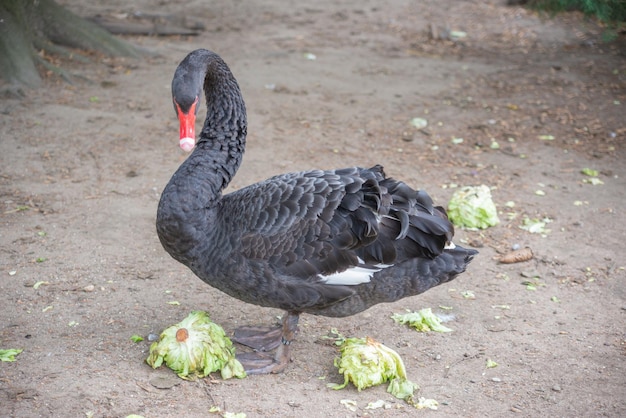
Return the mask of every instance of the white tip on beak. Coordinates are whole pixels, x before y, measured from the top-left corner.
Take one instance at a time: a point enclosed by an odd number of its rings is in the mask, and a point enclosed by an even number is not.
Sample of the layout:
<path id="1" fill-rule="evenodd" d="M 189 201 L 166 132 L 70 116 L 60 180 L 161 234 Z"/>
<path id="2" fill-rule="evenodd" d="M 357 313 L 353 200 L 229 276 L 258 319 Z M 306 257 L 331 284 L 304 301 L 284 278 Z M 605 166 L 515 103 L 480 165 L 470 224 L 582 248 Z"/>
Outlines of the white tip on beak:
<path id="1" fill-rule="evenodd" d="M 188 152 L 192 151 L 195 145 L 195 140 L 194 138 L 184 137 L 186 138 L 181 138 L 179 142 L 180 147 L 185 151 Z"/>

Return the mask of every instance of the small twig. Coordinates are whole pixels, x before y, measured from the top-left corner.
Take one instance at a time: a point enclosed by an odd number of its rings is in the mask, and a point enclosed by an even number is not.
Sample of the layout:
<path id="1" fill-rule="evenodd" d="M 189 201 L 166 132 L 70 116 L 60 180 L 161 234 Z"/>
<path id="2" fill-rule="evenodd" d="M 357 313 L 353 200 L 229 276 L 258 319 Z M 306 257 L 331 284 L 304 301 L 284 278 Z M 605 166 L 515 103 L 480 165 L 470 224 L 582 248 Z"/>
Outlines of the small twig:
<path id="1" fill-rule="evenodd" d="M 477 355 L 464 357 L 459 360 L 455 362 L 445 366 L 444 378 L 448 378 L 449 370 L 450 372 L 451 367 L 456 365 L 466 360 L 474 358 L 479 358 L 477 357 L 481 354 L 475 354 Z"/>
<path id="2" fill-rule="evenodd" d="M 203 379 L 199 381 L 200 386 L 201 385 L 203 385 L 204 390 L 207 395 L 210 399 L 212 403 L 211 406 L 217 406 L 217 404 L 213 396 L 209 390 L 209 385 L 208 385 L 205 380 L 207 379 Z"/>
<path id="3" fill-rule="evenodd" d="M 151 393 L 154 391 L 150 388 L 141 384 L 137 381 L 136 380 L 135 384 L 145 391 Z"/>

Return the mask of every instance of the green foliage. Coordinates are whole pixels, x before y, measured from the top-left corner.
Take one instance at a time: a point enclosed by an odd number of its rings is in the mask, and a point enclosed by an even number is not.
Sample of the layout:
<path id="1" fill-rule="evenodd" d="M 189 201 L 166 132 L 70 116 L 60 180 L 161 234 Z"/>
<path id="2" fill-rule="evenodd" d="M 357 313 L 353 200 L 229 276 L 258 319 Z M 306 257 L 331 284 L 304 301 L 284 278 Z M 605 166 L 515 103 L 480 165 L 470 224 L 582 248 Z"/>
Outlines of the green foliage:
<path id="1" fill-rule="evenodd" d="M 529 3 L 532 7 L 554 13 L 565 11 L 579 10 L 586 14 L 595 16 L 603 22 L 616 24 L 626 22 L 626 1 L 622 0 L 533 0 Z"/>

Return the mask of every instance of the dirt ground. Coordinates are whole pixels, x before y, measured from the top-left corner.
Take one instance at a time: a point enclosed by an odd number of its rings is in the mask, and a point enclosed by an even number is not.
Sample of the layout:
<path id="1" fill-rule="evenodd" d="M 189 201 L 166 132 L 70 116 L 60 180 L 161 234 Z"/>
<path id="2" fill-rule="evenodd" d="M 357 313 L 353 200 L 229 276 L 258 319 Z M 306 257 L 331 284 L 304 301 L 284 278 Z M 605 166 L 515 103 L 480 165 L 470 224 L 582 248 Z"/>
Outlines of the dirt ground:
<path id="1" fill-rule="evenodd" d="M 124 417 L 133 413 L 146 417 L 207 416 L 212 406 L 251 417 L 354 416 L 622 416 L 626 410 L 626 261 L 620 251 L 625 235 L 626 163 L 626 42 L 623 35 L 612 43 L 602 42 L 602 29 L 575 13 L 551 19 L 497 1 L 322 1 L 306 6 L 302 2 L 273 0 L 249 2 L 184 0 L 174 2 L 114 1 L 99 7 L 80 0 L 62 1 L 83 16 L 141 11 L 186 16 L 207 26 L 197 37 L 127 37 L 156 54 L 136 60 L 97 58 L 98 64 L 61 63 L 86 79 L 70 85 L 49 76 L 44 87 L 23 99 L 3 98 L 0 107 L 0 348 L 23 348 L 15 362 L 0 362 L 0 417 Z M 229 332 L 241 324 L 273 324 L 282 312 L 245 304 L 208 287 L 164 252 L 153 227 L 159 194 L 185 155 L 178 147 L 178 128 L 168 88 L 175 66 L 189 51 L 199 47 L 214 49 L 229 63 L 242 88 L 249 112 L 248 150 L 231 190 L 283 171 L 383 164 L 389 174 L 427 191 L 444 206 L 458 185 L 490 185 L 502 223 L 485 231 L 458 230 L 456 240 L 481 250 L 466 274 L 423 295 L 372 308 L 350 318 L 336 319 L 303 315 L 291 365 L 281 374 L 223 381 L 218 377 L 184 382 L 167 369 L 153 370 L 145 362 L 150 344 L 147 337 L 182 319 L 192 310 L 204 309 Z M 371 336 L 400 352 L 411 380 L 421 385 L 420 395 L 440 402 L 438 411 L 419 411 L 386 393 L 384 385 L 359 392 L 352 387 L 336 392 L 326 385 L 341 380 L 332 364 L 338 350 L 320 338 L 334 328 L 349 336 Z M 420 333 L 392 323 L 392 313 L 425 308 L 452 315 L 450 334 Z M 516 247 L 530 247 L 536 257 L 519 264 L 500 264 L 497 257 Z M 525 218 L 550 220 L 543 235 L 520 229 Z M 580 172 L 584 168 L 599 170 L 598 184 Z M 417 116 L 429 121 L 421 131 L 408 123 Z M 366 409 L 368 403 L 383 399 L 389 408 Z M 340 402 L 346 399 L 357 402 L 354 412 Z M 146 339 L 138 344 L 129 339 L 136 333 Z M 487 369 L 488 358 L 499 364 Z"/>

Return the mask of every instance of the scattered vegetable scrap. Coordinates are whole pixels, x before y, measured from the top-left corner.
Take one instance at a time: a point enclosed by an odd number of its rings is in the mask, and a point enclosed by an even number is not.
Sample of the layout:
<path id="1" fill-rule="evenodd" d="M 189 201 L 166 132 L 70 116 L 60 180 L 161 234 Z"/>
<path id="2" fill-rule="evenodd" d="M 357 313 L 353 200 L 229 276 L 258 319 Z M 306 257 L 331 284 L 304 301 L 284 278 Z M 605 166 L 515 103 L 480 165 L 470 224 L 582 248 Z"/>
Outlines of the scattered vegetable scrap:
<path id="1" fill-rule="evenodd" d="M 531 233 L 536 233 L 544 235 L 550 232 L 550 230 L 545 228 L 548 223 L 552 222 L 552 219 L 546 217 L 542 219 L 524 217 L 523 222 L 520 228 L 527 231 Z"/>
<path id="2" fill-rule="evenodd" d="M 50 283 L 47 281 L 38 281 L 33 285 L 33 289 L 37 290 L 41 285 L 47 285 Z"/>
<path id="3" fill-rule="evenodd" d="M 418 409 L 426 409 L 437 410 L 439 404 L 436 400 L 432 399 L 428 399 L 423 397 L 419 397 L 418 401 L 414 406 Z"/>
<path id="4" fill-rule="evenodd" d="M 498 366 L 498 364 L 494 361 L 489 358 L 486 361 L 486 368 L 494 368 Z"/>
<path id="5" fill-rule="evenodd" d="M 417 117 L 412 119 L 411 118 L 410 124 L 417 129 L 423 129 L 427 127 L 428 123 L 426 119 Z"/>
<path id="6" fill-rule="evenodd" d="M 334 363 L 340 374 L 344 375 L 344 384 L 328 384 L 333 389 L 344 389 L 351 381 L 359 391 L 369 387 L 379 385 L 385 382 L 390 382 L 387 391 L 398 398 L 413 404 L 413 395 L 418 386 L 407 379 L 406 370 L 403 362 L 398 353 L 369 337 L 364 338 L 345 338 L 341 344 L 341 356 L 336 358 Z"/>
<path id="7" fill-rule="evenodd" d="M 130 339 L 131 341 L 136 343 L 140 342 L 144 340 L 144 338 L 138 335 L 134 335 L 130 337 Z"/>
<path id="8" fill-rule="evenodd" d="M 583 168 L 581 171 L 581 173 L 587 176 L 592 177 L 597 177 L 599 174 L 600 173 L 596 170 L 589 168 Z"/>
<path id="9" fill-rule="evenodd" d="M 533 254 L 532 250 L 528 247 L 509 252 L 503 255 L 499 259 L 500 263 L 507 264 L 517 263 L 527 261 L 533 259 Z"/>
<path id="10" fill-rule="evenodd" d="M 393 406 L 383 400 L 378 400 L 373 402 L 369 402 L 368 404 L 364 409 L 368 410 L 381 409 L 379 408 L 389 409 Z"/>
<path id="11" fill-rule="evenodd" d="M 446 327 L 441 324 L 441 319 L 432 312 L 431 308 L 425 308 L 415 312 L 410 312 L 408 309 L 406 314 L 397 314 L 392 315 L 392 319 L 396 322 L 402 324 L 406 324 L 418 331 L 423 332 L 435 331 L 436 332 L 452 332 L 452 329 Z"/>
<path id="12" fill-rule="evenodd" d="M 240 413 L 236 413 L 225 411 L 222 415 L 223 418 L 246 418 L 246 414 L 241 412 Z"/>
<path id="13" fill-rule="evenodd" d="M 492 199 L 490 188 L 484 184 L 479 186 L 466 186 L 456 191 L 453 195 L 448 205 L 448 215 L 451 221 L 456 225 L 471 228 L 483 229 L 495 225 L 499 223 L 496 207 Z"/>
<path id="14" fill-rule="evenodd" d="M 583 181 L 583 183 L 594 185 L 601 185 L 605 183 L 597 177 L 591 177 L 589 178 L 585 178 L 581 181 Z"/>
<path id="15" fill-rule="evenodd" d="M 193 311 L 181 322 L 164 330 L 160 336 L 160 340 L 151 344 L 149 356 L 145 361 L 154 368 L 160 367 L 163 362 L 183 379 L 192 379 L 196 377 L 204 377 L 213 372 L 220 371 L 223 379 L 235 377 L 244 378 L 246 374 L 240 362 L 235 358 L 234 349 L 231 340 L 226 336 L 222 327 L 215 323 L 211 322 L 207 313 L 202 311 Z"/>
<path id="16" fill-rule="evenodd" d="M 344 405 L 346 408 L 353 412 L 355 412 L 357 409 L 357 402 L 353 400 L 347 399 L 342 399 L 341 401 L 340 399 L 340 404 Z"/>
<path id="17" fill-rule="evenodd" d="M 13 362 L 15 361 L 15 357 L 20 354 L 23 350 L 24 349 L 0 349 L 0 361 L 5 362 Z"/>

